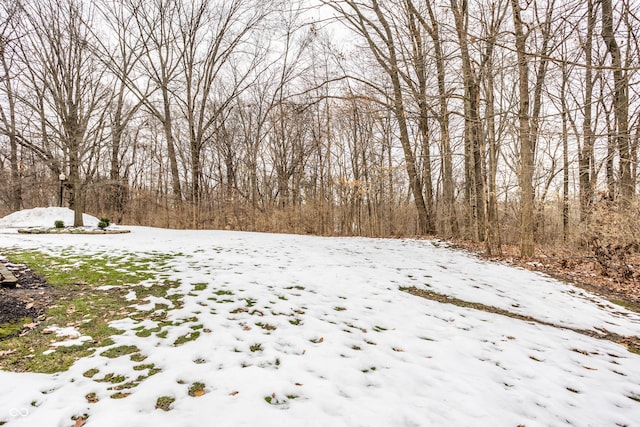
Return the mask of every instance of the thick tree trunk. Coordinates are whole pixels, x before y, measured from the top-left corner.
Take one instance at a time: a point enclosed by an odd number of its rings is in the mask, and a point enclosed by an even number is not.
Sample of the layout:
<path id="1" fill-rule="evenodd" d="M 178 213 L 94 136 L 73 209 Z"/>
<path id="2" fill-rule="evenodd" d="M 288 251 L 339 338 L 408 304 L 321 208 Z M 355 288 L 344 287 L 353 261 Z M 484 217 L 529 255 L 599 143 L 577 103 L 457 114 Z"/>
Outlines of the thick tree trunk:
<path id="1" fill-rule="evenodd" d="M 519 181 L 521 196 L 520 228 L 521 236 L 520 252 L 522 257 L 531 257 L 534 253 L 534 198 L 533 179 L 534 155 L 531 135 L 529 109 L 529 91 L 528 82 L 529 72 L 526 51 L 526 37 L 523 30 L 523 23 L 521 19 L 518 0 L 511 0 L 515 33 L 519 75 L 519 115 L 520 162 Z"/>
<path id="2" fill-rule="evenodd" d="M 414 153 L 411 145 L 407 122 L 402 89 L 399 72 L 399 64 L 394 41 L 389 23 L 385 17 L 385 13 L 380 8 L 377 0 L 372 0 L 373 9 L 382 26 L 387 45 L 388 53 L 388 63 L 380 63 L 386 69 L 391 81 L 393 89 L 393 95 L 392 108 L 397 121 L 400 134 L 400 140 L 404 155 L 405 165 L 409 179 L 410 187 L 414 200 L 417 211 L 418 219 L 418 234 L 428 234 L 432 231 L 430 229 L 427 209 L 423 195 L 423 187 L 417 172 L 416 163 Z"/>

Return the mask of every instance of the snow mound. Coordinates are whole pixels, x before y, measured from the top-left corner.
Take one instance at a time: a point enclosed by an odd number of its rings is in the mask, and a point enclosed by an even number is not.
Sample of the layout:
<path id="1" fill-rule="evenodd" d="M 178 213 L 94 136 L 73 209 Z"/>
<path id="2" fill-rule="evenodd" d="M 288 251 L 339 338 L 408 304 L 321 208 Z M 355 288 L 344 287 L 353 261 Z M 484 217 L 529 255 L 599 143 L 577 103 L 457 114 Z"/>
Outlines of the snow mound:
<path id="1" fill-rule="evenodd" d="M 74 219 L 74 211 L 68 208 L 56 207 L 49 207 L 45 208 L 41 207 L 39 208 L 27 209 L 15 212 L 6 216 L 0 220 L 0 228 L 42 227 L 53 227 L 55 221 L 62 220 L 65 225 L 69 226 L 73 225 Z M 99 221 L 96 217 L 87 214 L 83 214 L 84 226 L 92 227 L 96 227 Z"/>

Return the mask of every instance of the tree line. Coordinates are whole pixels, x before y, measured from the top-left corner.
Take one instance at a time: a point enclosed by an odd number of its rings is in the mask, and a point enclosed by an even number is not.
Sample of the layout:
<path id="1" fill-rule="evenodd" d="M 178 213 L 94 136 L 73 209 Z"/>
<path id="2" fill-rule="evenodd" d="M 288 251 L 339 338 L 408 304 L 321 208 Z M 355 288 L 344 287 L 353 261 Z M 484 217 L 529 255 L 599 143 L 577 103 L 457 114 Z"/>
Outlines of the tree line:
<path id="1" fill-rule="evenodd" d="M 130 223 L 175 227 L 240 229 L 338 235 L 437 235 L 482 241 L 488 254 L 499 254 L 504 243 L 518 243 L 523 256 L 533 255 L 536 242 L 570 240 L 586 228 L 599 208 L 629 216 L 635 207 L 640 116 L 638 97 L 640 60 L 638 4 L 629 1 L 583 0 L 319 0 L 317 4 L 293 0 L 199 0 L 187 2 L 176 0 L 6 0 L 0 7 L 0 135 L 1 213 L 57 202 L 60 173 L 65 204 L 75 209 L 77 226 L 84 210 Z"/>

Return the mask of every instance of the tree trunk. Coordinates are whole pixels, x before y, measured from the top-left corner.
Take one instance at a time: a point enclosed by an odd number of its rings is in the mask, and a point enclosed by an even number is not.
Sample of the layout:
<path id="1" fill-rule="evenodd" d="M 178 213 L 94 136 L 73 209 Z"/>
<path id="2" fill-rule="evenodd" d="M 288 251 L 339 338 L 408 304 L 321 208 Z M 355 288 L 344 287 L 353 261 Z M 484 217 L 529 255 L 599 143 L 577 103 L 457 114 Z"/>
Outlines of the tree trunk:
<path id="1" fill-rule="evenodd" d="M 472 220 L 472 231 L 473 239 L 477 241 L 484 241 L 486 228 L 486 208 L 484 164 L 483 160 L 484 154 L 479 113 L 479 104 L 480 100 L 478 78 L 471 65 L 468 43 L 467 24 L 468 16 L 467 1 L 463 0 L 461 5 L 458 5 L 457 0 L 451 0 L 451 6 L 454 15 L 461 55 L 465 92 L 465 137 L 467 141 L 467 149 L 465 153 L 468 157 L 465 163 L 469 169 L 467 173 L 468 182 L 466 183 L 468 190 Z"/>
<path id="2" fill-rule="evenodd" d="M 583 146 L 578 155 L 579 181 L 580 220 L 584 222 L 587 218 L 593 201 L 593 192 L 595 176 L 591 176 L 591 172 L 594 168 L 594 138 L 592 124 L 593 80 L 592 61 L 593 39 L 593 34 L 595 26 L 595 17 L 593 0 L 588 0 L 587 34 L 584 45 L 585 59 L 585 90 L 583 130 Z"/>
<path id="3" fill-rule="evenodd" d="M 6 50 L 9 38 L 0 33 L 0 58 L 3 74 L 0 79 L 4 86 L 4 90 L 8 111 L 8 117 L 1 105 L 0 107 L 0 118 L 2 122 L 2 128 L 0 128 L 0 134 L 5 134 L 9 140 L 10 152 L 9 156 L 10 170 L 9 192 L 10 202 L 10 208 L 14 211 L 20 210 L 22 206 L 22 188 L 18 158 L 18 146 L 15 109 L 16 105 L 16 99 L 12 84 L 11 67 L 6 55 L 8 54 Z"/>
<path id="4" fill-rule="evenodd" d="M 523 30 L 523 23 L 521 19 L 518 0 L 511 0 L 515 33 L 519 75 L 518 87 L 519 91 L 519 115 L 520 162 L 519 181 L 521 196 L 520 229 L 521 236 L 520 253 L 522 257 L 531 257 L 534 253 L 534 196 L 533 181 L 534 155 L 530 129 L 528 76 L 529 77 L 528 61 L 526 53 L 526 37 Z"/>
<path id="5" fill-rule="evenodd" d="M 568 81 L 568 71 L 565 64 L 562 65 L 562 80 L 560 97 L 562 109 L 561 113 L 562 117 L 562 136 L 563 158 L 563 188 L 562 209 L 563 241 L 567 242 L 569 231 L 569 173 L 568 140 L 568 110 L 566 102 L 566 88 Z"/>
<path id="6" fill-rule="evenodd" d="M 628 106 L 628 77 L 622 66 L 621 52 L 614 33 L 612 4 L 611 0 L 601 0 L 602 12 L 602 36 L 611 57 L 613 72 L 614 94 L 614 114 L 616 122 L 616 133 L 615 137 L 620 159 L 620 195 L 622 208 L 628 207 L 632 200 L 634 192 L 633 183 L 631 176 L 631 162 L 629 146 Z"/>

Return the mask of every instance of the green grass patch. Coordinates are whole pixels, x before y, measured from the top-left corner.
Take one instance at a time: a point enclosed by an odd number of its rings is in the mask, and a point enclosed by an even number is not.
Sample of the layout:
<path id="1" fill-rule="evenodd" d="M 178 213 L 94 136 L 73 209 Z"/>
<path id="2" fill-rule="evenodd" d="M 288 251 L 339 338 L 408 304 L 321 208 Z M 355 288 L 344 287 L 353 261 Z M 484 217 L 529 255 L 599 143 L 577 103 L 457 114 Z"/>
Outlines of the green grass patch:
<path id="1" fill-rule="evenodd" d="M 160 409 L 165 411 L 169 411 L 171 408 L 172 403 L 175 401 L 175 398 L 170 396 L 162 396 L 157 399 L 155 407 L 156 409 Z"/>
<path id="2" fill-rule="evenodd" d="M 136 284 L 154 277 L 151 265 L 153 258 L 139 258 L 135 255 L 116 257 L 103 253 L 92 255 L 83 255 L 75 254 L 66 256 L 62 254 L 58 256 L 37 251 L 10 251 L 4 254 L 11 262 L 27 264 L 33 270 L 44 276 L 49 284 L 60 289 L 65 289 L 70 283 L 79 284 L 89 284 L 94 287 L 105 285 L 120 286 L 127 284 Z"/>
<path id="3" fill-rule="evenodd" d="M 29 318 L 24 318 L 19 321 L 10 323 L 0 324 L 0 340 L 10 337 L 18 335 L 23 329 L 25 324 L 31 323 L 33 320 Z"/>
<path id="4" fill-rule="evenodd" d="M 200 382 L 194 382 L 189 388 L 188 392 L 189 396 L 193 397 L 197 397 L 202 396 L 205 392 L 205 384 Z"/>
<path id="5" fill-rule="evenodd" d="M 118 392 L 111 395 L 110 398 L 115 399 L 122 399 L 127 397 L 132 394 L 131 393 L 125 392 Z"/>
<path id="6" fill-rule="evenodd" d="M 205 290 L 208 286 L 208 284 L 206 283 L 194 283 L 193 286 L 193 290 L 196 291 L 201 291 Z"/>
<path id="7" fill-rule="evenodd" d="M 171 281 L 150 285 L 139 283 L 154 277 L 153 269 L 158 270 L 175 255 L 152 254 L 113 256 L 104 253 L 96 255 L 80 255 L 66 251 L 54 256 L 37 251 L 5 251 L 7 258 L 14 263 L 25 263 L 38 274 L 46 278 L 50 285 L 60 291 L 54 294 L 55 301 L 46 312 L 44 318 L 37 327 L 22 337 L 11 337 L 21 330 L 26 320 L 12 324 L 10 329 L 5 325 L 0 325 L 0 337 L 5 334 L 11 338 L 0 341 L 0 351 L 7 354 L 0 359 L 0 370 L 52 373 L 66 370 L 76 360 L 94 353 L 96 349 L 114 344 L 111 336 L 124 332 L 108 326 L 111 321 L 136 316 L 132 303 L 125 298 L 130 291 L 134 289 L 137 298 L 142 299 L 151 296 L 166 297 L 178 308 L 182 303 L 182 295 L 168 293 L 179 284 Z M 82 335 L 92 337 L 82 345 L 56 348 L 52 354 L 42 354 L 50 348 L 51 340 L 64 340 L 49 334 L 43 334 L 42 331 L 54 325 L 74 326 Z M 96 289 L 103 285 L 116 286 L 109 289 Z M 147 336 L 148 332 L 141 329 L 138 336 Z M 159 318 L 166 317 L 166 312 L 154 315 Z"/>
<path id="8" fill-rule="evenodd" d="M 99 373 L 99 369 L 95 368 L 93 368 L 84 372 L 83 375 L 84 376 L 88 378 L 92 378 L 94 376 L 98 373 Z"/>
<path id="9" fill-rule="evenodd" d="M 609 299 L 610 302 L 619 306 L 621 306 L 629 310 L 637 312 L 640 312 L 640 304 L 629 301 L 617 299 Z"/>
<path id="10" fill-rule="evenodd" d="M 138 377 L 138 380 L 143 380 L 141 379 L 147 378 L 161 372 L 160 368 L 155 367 L 155 364 L 143 364 L 139 365 L 135 365 L 133 369 L 137 371 L 139 371 L 148 370 L 148 371 L 147 375 L 142 377 Z"/>
<path id="11" fill-rule="evenodd" d="M 139 352 L 139 348 L 134 345 L 124 345 L 122 346 L 114 347 L 102 352 L 100 355 L 109 358 L 114 358 Z"/>
<path id="12" fill-rule="evenodd" d="M 250 346 L 250 351 L 253 352 L 263 351 L 263 349 L 262 344 L 258 343 L 257 343 Z"/>
<path id="13" fill-rule="evenodd" d="M 187 334 L 179 337 L 176 339 L 173 345 L 178 346 L 183 344 L 187 342 L 196 340 L 200 335 L 200 331 L 194 331 L 192 332 Z"/>
<path id="14" fill-rule="evenodd" d="M 101 379 L 95 380 L 97 382 L 106 382 L 114 384 L 120 383 L 125 381 L 126 380 L 126 376 L 122 375 L 117 375 L 113 373 L 110 373 L 106 375 Z"/>
<path id="15" fill-rule="evenodd" d="M 256 322 L 255 325 L 263 329 L 268 331 L 272 331 L 277 329 L 276 326 L 266 323 L 260 322 Z"/>

